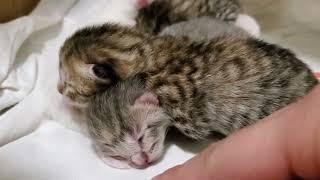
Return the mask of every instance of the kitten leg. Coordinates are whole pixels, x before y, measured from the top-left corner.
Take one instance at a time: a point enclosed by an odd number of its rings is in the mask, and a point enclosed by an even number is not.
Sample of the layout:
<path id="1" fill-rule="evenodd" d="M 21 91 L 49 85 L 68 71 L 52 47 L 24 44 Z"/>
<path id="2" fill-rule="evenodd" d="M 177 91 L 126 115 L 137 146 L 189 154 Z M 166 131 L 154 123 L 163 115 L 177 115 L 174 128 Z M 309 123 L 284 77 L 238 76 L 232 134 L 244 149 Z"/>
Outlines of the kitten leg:
<path id="1" fill-rule="evenodd" d="M 258 24 L 254 18 L 245 14 L 239 14 L 238 18 L 236 20 L 235 25 L 243 29 L 251 35 L 255 37 L 259 37 L 261 33 L 259 24 Z"/>

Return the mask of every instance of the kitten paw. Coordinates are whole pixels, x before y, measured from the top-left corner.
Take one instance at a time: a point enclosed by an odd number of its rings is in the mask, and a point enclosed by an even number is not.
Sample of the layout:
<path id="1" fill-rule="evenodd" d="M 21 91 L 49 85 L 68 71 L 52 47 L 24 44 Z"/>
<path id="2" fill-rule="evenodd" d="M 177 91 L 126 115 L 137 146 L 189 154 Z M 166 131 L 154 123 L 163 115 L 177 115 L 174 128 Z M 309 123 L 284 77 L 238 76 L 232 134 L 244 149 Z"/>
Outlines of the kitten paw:
<path id="1" fill-rule="evenodd" d="M 255 37 L 259 37 L 261 33 L 259 24 L 257 22 L 254 18 L 245 14 L 240 14 L 237 19 L 235 23 L 235 25 L 243 29 L 251 35 Z"/>

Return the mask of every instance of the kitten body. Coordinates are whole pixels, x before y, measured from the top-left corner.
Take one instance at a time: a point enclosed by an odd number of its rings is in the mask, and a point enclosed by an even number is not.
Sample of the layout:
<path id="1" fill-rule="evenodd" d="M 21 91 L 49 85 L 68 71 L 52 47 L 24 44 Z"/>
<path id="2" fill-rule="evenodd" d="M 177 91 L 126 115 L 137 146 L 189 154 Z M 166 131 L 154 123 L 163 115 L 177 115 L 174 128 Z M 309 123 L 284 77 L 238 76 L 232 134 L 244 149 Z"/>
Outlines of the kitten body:
<path id="1" fill-rule="evenodd" d="M 210 17 L 205 16 L 203 17 L 197 18 L 175 24 L 174 24 L 163 29 L 161 33 L 158 35 L 170 35 L 174 36 L 179 37 L 187 36 L 188 37 L 194 41 L 203 41 L 212 39 L 220 36 L 224 36 L 229 35 L 243 37 L 249 36 L 249 34 L 245 31 L 238 27 L 232 24 L 227 23 L 220 20 L 210 18 Z"/>
<path id="2" fill-rule="evenodd" d="M 156 34 L 160 32 L 167 26 L 183 21 L 204 16 L 209 16 L 212 18 L 218 19 L 227 22 L 235 22 L 238 16 L 241 11 L 240 3 L 236 0 L 209 0 L 211 1 L 203 0 L 156 0 L 150 3 L 152 4 L 146 6 L 140 10 L 136 18 L 137 23 L 135 27 L 141 31 L 149 33 L 154 33 Z"/>
<path id="3" fill-rule="evenodd" d="M 70 38 L 62 49 L 60 62 L 63 69 L 72 68 L 76 71 L 61 71 L 60 72 L 83 81 L 91 78 L 91 84 L 85 88 L 91 88 L 87 96 L 95 91 L 100 84 L 94 85 L 95 80 L 100 82 L 104 81 L 104 87 L 111 86 L 110 81 L 125 80 L 140 74 L 145 79 L 146 89 L 157 95 L 161 106 L 170 118 L 171 124 L 187 136 L 196 139 L 206 138 L 213 131 L 227 135 L 242 127 L 249 125 L 279 109 L 295 101 L 306 94 L 317 84 L 317 80 L 305 64 L 298 59 L 291 51 L 256 39 L 249 36 L 243 37 L 229 35 L 215 38 L 209 41 L 194 42 L 186 38 L 167 36 L 153 36 L 141 33 L 133 29 L 116 25 L 106 24 L 102 26 L 83 29 Z M 88 90 L 74 84 L 64 94 L 69 97 L 68 92 L 79 92 Z M 96 74 L 96 69 L 101 70 Z"/>

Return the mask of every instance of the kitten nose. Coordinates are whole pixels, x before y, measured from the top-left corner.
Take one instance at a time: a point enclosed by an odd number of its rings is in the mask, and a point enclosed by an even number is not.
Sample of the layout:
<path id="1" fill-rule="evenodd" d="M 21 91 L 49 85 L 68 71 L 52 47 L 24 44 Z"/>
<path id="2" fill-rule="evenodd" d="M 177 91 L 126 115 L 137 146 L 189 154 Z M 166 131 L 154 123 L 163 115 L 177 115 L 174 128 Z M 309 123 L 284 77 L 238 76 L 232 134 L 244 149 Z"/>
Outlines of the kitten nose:
<path id="1" fill-rule="evenodd" d="M 138 153 L 132 156 L 131 155 L 131 159 L 130 157 L 131 161 L 133 164 L 134 165 L 138 168 L 142 169 L 147 167 L 150 162 L 148 155 L 144 152 L 140 152 L 142 153 Z"/>
<path id="2" fill-rule="evenodd" d="M 60 94 L 63 94 L 65 86 L 63 85 L 65 84 L 59 81 L 57 87 L 58 90 Z"/>

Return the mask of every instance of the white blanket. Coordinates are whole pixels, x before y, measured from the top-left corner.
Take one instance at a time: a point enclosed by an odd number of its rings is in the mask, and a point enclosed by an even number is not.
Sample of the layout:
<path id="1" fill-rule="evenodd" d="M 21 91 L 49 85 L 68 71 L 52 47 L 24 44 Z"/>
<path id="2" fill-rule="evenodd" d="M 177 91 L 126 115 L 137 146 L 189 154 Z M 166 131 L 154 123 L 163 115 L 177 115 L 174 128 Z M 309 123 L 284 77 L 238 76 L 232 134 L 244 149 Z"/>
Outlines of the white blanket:
<path id="1" fill-rule="evenodd" d="M 58 51 L 64 40 L 77 29 L 83 26 L 107 22 L 116 22 L 129 25 L 134 23 L 133 19 L 135 11 L 132 0 L 41 0 L 40 3 L 30 16 L 20 18 L 11 22 L 0 25 L 0 114 L 0 149 L 0 180 L 97 180 L 104 179 L 119 180 L 134 179 L 139 180 L 148 179 L 168 168 L 183 162 L 191 157 L 203 147 L 203 145 L 185 142 L 175 143 L 169 142 L 167 151 L 163 159 L 157 164 L 144 170 L 119 170 L 108 167 L 93 152 L 89 139 L 80 132 L 84 131 L 81 118 L 61 103 L 61 96 L 57 93 L 56 86 L 58 75 Z M 5 110 L 14 104 L 15 106 L 7 111 Z M 320 67 L 315 63 L 313 67 Z"/>

